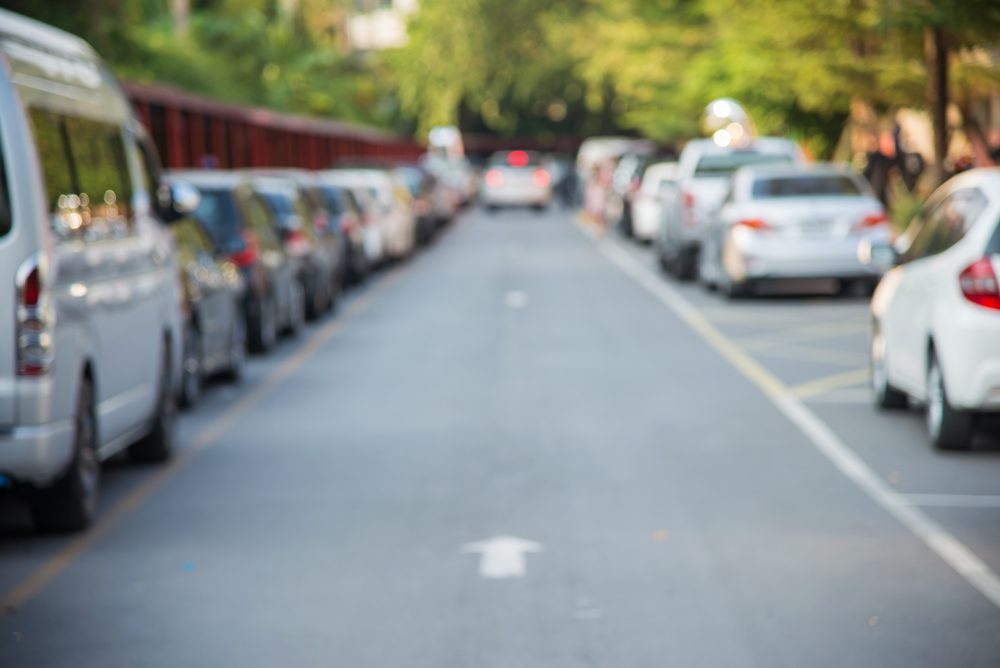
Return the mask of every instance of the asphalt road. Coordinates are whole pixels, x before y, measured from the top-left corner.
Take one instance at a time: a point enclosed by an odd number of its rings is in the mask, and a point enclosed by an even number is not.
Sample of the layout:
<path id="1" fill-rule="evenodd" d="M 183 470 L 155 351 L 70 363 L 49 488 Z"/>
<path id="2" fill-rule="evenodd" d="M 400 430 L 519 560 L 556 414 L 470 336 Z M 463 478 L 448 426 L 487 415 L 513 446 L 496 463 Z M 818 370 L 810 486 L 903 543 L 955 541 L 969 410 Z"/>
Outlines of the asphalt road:
<path id="1" fill-rule="evenodd" d="M 1000 445 L 988 435 L 972 453 L 941 455 L 927 446 L 918 413 L 877 415 L 865 396 L 866 311 L 863 300 L 814 295 L 733 303 L 659 278 L 648 251 L 612 238 L 593 240 L 567 212 L 470 212 L 427 252 L 386 274 L 348 301 L 340 314 L 253 366 L 243 388 L 218 388 L 182 424 L 183 453 L 166 469 L 110 464 L 99 524 L 80 538 L 32 535 L 20 508 L 8 498 L 0 506 L 0 666 L 303 666 L 468 668 L 726 666 L 999 666 L 1000 658 Z"/>

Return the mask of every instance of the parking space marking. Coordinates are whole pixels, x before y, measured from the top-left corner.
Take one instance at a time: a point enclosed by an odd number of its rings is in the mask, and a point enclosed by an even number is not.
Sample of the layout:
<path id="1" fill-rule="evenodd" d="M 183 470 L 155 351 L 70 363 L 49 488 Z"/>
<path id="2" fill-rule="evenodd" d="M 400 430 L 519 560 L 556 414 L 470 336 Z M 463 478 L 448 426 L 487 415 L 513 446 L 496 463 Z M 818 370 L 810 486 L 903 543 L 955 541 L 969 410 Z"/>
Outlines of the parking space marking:
<path id="1" fill-rule="evenodd" d="M 760 312 L 734 307 L 730 310 L 713 307 L 701 309 L 704 315 L 717 323 L 736 324 L 750 324 L 759 325 L 763 324 L 800 323 L 805 324 L 814 322 L 814 319 L 800 314 L 794 314 L 782 311 L 766 310 Z"/>
<path id="2" fill-rule="evenodd" d="M 825 364 L 846 366 L 856 368 L 868 362 L 867 354 L 835 350 L 815 346 L 793 345 L 787 345 L 777 349 L 771 349 L 756 351 L 758 356 L 773 357 Z"/>
<path id="3" fill-rule="evenodd" d="M 826 394 L 832 391 L 868 382 L 870 378 L 870 371 L 867 366 L 850 371 L 834 374 L 819 378 L 791 387 L 790 390 L 797 398 L 804 399 Z"/>
<path id="4" fill-rule="evenodd" d="M 907 494 L 906 499 L 915 506 L 930 507 L 975 508 L 1000 508 L 1000 495 L 948 494 Z"/>
<path id="5" fill-rule="evenodd" d="M 906 496 L 893 489 L 821 419 L 779 379 L 760 363 L 726 336 L 676 289 L 622 249 L 617 243 L 604 240 L 594 240 L 595 246 L 607 259 L 674 314 L 747 379 L 759 388 L 781 413 L 805 435 L 818 452 L 875 503 L 904 526 L 968 583 L 996 607 L 1000 609 L 1000 576 L 953 534 L 911 502 Z"/>
<path id="6" fill-rule="evenodd" d="M 867 333 L 869 329 L 868 321 L 860 322 L 843 321 L 827 322 L 814 322 L 798 326 L 787 327 L 780 330 L 764 332 L 737 341 L 746 349 L 755 350 L 760 350 L 792 344 L 809 343 L 854 334 Z"/>
<path id="7" fill-rule="evenodd" d="M 295 353 L 288 357 L 254 388 L 200 431 L 190 446 L 182 450 L 169 462 L 152 475 L 141 482 L 99 518 L 91 528 L 71 541 L 0 598 L 0 620 L 13 614 L 41 592 L 78 559 L 115 529 L 147 500 L 193 461 L 201 452 L 217 444 L 231 426 L 298 370 L 347 324 L 362 313 L 384 292 L 397 281 L 405 267 L 395 269 L 369 291 L 358 298 L 338 317 L 314 332 Z"/>
<path id="8" fill-rule="evenodd" d="M 870 388 L 852 388 L 830 391 L 824 394 L 809 397 L 804 400 L 810 403 L 853 404 L 861 404 L 870 405 L 872 402 L 872 396 Z"/>

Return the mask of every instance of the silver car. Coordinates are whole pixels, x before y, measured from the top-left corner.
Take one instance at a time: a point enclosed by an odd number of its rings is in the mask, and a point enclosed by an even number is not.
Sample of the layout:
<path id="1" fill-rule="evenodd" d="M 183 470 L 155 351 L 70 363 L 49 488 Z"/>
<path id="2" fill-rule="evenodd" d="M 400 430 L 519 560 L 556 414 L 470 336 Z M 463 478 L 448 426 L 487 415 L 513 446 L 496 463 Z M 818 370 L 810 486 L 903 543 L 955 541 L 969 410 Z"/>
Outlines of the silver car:
<path id="1" fill-rule="evenodd" d="M 85 42 L 61 31 L 5 11 L 0 11 L 0 122 L 3 140 L 0 179 L 0 285 L 0 373 L 0 484 L 27 491 L 35 524 L 45 530 L 73 530 L 85 527 L 96 514 L 101 461 L 128 447 L 135 459 L 164 460 L 170 455 L 174 440 L 175 392 L 181 369 L 181 328 L 178 268 L 171 236 L 161 221 L 176 214 L 167 193 L 158 188 L 158 165 L 116 81 Z"/>
<path id="2" fill-rule="evenodd" d="M 879 279 L 879 273 L 859 260 L 858 251 L 860 241 L 887 242 L 891 234 L 891 226 L 881 204 L 863 178 L 848 168 L 830 165 L 816 165 L 808 167 L 780 166 L 744 167 L 735 173 L 721 208 L 704 226 L 698 270 L 699 280 L 711 288 L 719 287 L 728 297 L 748 293 L 760 282 L 769 279 L 825 278 L 859 283 L 866 288 L 872 287 Z"/>
<path id="3" fill-rule="evenodd" d="M 688 142 L 680 156 L 675 180 L 663 192 L 663 222 L 654 243 L 660 265 L 666 271 L 686 281 L 695 277 L 704 225 L 715 215 L 724 198 L 731 176 L 740 167 L 757 164 L 785 164 L 802 163 L 804 159 L 801 151 L 793 140 L 782 138 L 765 137 L 755 139 L 746 146 L 721 146 L 708 139 L 699 139 Z"/>

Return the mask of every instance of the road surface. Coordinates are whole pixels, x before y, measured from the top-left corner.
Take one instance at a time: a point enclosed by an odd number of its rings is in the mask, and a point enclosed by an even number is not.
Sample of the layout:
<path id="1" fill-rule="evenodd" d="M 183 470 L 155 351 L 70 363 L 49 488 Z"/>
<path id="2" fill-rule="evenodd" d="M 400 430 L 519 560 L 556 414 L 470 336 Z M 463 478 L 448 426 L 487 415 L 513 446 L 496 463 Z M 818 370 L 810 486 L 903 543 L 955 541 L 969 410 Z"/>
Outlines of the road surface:
<path id="1" fill-rule="evenodd" d="M 987 437 L 973 453 L 943 455 L 930 451 L 917 413 L 878 415 L 866 403 L 866 305 L 859 299 L 806 295 L 734 303 L 660 278 L 648 251 L 614 238 L 594 239 L 567 211 L 548 211 L 467 212 L 429 251 L 390 271 L 349 299 L 337 318 L 315 326 L 270 358 L 254 362 L 241 389 L 215 388 L 181 424 L 182 452 L 170 467 L 107 466 L 100 522 L 84 535 L 47 537 L 32 534 L 22 509 L 9 498 L 0 505 L 0 666 L 312 666 L 466 668 L 727 666 L 999 666 L 1000 657 L 1000 516 L 1000 446 Z"/>

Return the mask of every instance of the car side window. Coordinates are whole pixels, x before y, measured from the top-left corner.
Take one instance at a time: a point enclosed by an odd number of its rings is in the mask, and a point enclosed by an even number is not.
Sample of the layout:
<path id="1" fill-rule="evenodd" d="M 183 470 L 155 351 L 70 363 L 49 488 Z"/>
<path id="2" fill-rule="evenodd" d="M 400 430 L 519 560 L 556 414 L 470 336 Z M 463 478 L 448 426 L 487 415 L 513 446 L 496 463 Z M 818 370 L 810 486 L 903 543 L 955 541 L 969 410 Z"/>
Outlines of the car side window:
<path id="1" fill-rule="evenodd" d="M 120 237 L 132 232 L 134 222 L 132 207 L 133 188 L 127 165 L 122 129 L 116 125 L 64 115 L 37 108 L 29 111 L 49 200 L 53 229 L 60 238 L 79 238 L 94 240 Z"/>
<path id="2" fill-rule="evenodd" d="M 280 250 L 282 246 L 275 233 L 270 211 L 266 204 L 255 193 L 239 197 L 239 207 L 243 216 L 246 226 L 253 231 L 261 248 L 267 250 Z"/>
<path id="3" fill-rule="evenodd" d="M 972 188 L 954 192 L 938 203 L 932 208 L 920 214 L 911 224 L 914 230 L 906 234 L 909 244 L 901 255 L 901 261 L 905 263 L 935 255 L 945 251 L 960 241 L 986 206 L 986 201 L 982 194 Z"/>

